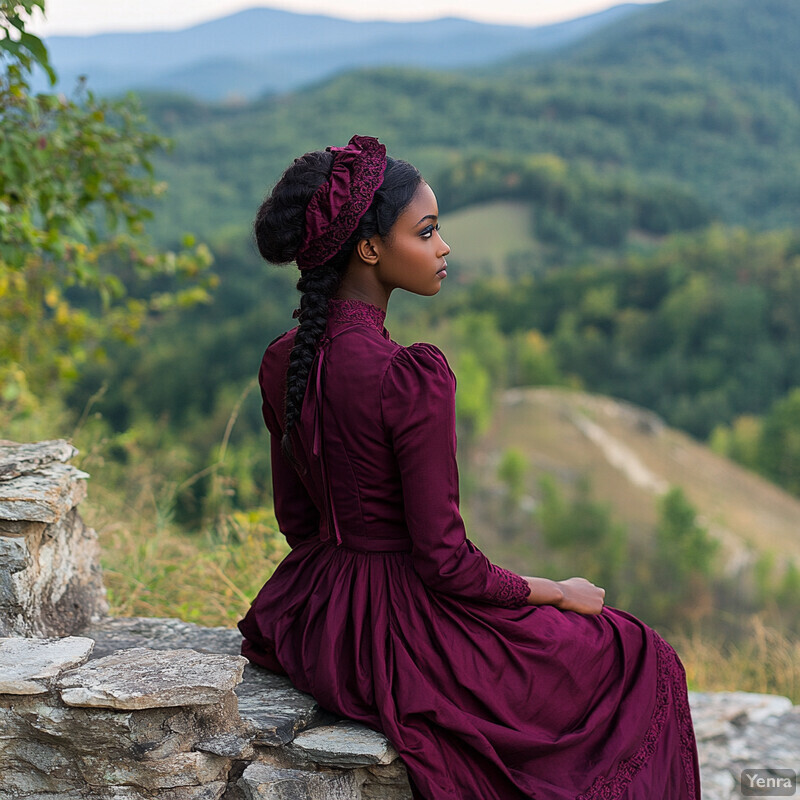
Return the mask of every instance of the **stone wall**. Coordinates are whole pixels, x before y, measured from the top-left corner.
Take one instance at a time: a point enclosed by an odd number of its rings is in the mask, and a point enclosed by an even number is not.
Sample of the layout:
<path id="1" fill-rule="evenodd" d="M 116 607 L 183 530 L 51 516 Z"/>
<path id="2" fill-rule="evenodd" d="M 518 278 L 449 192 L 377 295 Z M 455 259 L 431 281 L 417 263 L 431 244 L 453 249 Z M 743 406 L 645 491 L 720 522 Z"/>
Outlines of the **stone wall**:
<path id="1" fill-rule="evenodd" d="M 87 474 L 66 463 L 77 451 L 65 441 L 59 440 L 22 445 L 0 440 L 0 601 L 0 636 L 63 636 L 77 631 L 107 613 L 107 607 L 99 562 L 99 551 L 96 532 L 86 527 L 78 514 L 77 505 L 85 496 Z"/>
<path id="2" fill-rule="evenodd" d="M 169 619 L 108 619 L 85 630 L 84 635 L 61 638 L 6 638 L 0 640 L 0 798 L 123 800 L 166 797 L 170 800 L 263 800 L 279 798 L 350 800 L 411 797 L 405 771 L 385 737 L 356 723 L 335 718 L 308 696 L 295 690 L 286 678 L 249 665 L 238 653 L 240 638 L 235 630 L 206 628 Z"/>
<path id="3" fill-rule="evenodd" d="M 107 618 L 95 533 L 82 524 L 76 507 L 85 494 L 86 475 L 65 463 L 75 452 L 67 443 L 59 441 L 22 446 L 0 443 L 0 637 L 0 800 L 339 800 L 411 800 L 407 777 L 397 753 L 382 735 L 354 722 L 336 718 L 282 677 L 249 664 L 239 655 L 240 637 L 236 629 L 200 627 L 173 619 Z M 782 697 L 734 692 L 690 695 L 702 762 L 705 800 L 726 800 L 743 797 L 738 781 L 744 767 L 800 768 L 800 708 Z"/>

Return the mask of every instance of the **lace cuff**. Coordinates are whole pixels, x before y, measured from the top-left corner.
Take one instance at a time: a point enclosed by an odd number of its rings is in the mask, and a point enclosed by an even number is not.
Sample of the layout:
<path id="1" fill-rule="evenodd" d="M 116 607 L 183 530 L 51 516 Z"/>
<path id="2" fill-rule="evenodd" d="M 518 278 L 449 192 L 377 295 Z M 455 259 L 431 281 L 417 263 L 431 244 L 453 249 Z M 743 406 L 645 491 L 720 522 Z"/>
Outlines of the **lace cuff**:
<path id="1" fill-rule="evenodd" d="M 498 579 L 499 586 L 493 600 L 498 605 L 515 608 L 525 605 L 532 589 L 528 582 L 517 574 L 493 564 L 491 569 Z"/>

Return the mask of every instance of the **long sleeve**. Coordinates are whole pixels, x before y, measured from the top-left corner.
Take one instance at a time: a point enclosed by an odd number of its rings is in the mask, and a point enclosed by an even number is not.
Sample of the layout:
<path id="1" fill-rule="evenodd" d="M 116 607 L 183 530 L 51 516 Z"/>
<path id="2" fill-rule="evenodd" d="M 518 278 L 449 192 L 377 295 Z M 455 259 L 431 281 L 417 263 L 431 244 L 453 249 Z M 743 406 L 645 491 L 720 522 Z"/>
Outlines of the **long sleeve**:
<path id="1" fill-rule="evenodd" d="M 415 567 L 426 584 L 436 591 L 508 607 L 518 607 L 525 604 L 531 588 L 522 577 L 495 565 L 467 538 L 459 507 L 458 469 L 456 459 L 455 396 L 456 380 L 442 352 L 428 343 L 417 343 L 401 350 L 394 356 L 382 379 L 381 398 L 383 422 L 391 438 L 401 478 L 406 521 L 412 541 L 412 556 Z"/>
<path id="2" fill-rule="evenodd" d="M 271 463 L 274 510 L 280 531 L 284 534 L 289 545 L 293 548 L 302 541 L 319 535 L 320 514 L 297 472 L 284 456 L 281 449 L 281 430 L 271 406 L 264 395 L 262 390 L 262 414 L 270 434 L 271 446 Z"/>
<path id="3" fill-rule="evenodd" d="M 271 460 L 274 512 L 280 530 L 286 538 L 289 545 L 293 548 L 302 541 L 319 535 L 320 515 L 295 469 L 288 463 L 281 450 L 279 435 L 271 434 Z"/>

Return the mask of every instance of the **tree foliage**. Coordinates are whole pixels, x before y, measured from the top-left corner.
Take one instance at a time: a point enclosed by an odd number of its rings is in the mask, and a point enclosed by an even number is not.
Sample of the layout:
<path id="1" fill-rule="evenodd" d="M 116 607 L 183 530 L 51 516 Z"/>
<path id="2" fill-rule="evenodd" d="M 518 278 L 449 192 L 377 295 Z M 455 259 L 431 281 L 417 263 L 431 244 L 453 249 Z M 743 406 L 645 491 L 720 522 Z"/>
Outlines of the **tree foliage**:
<path id="1" fill-rule="evenodd" d="M 623 568 L 627 566 L 627 530 L 614 520 L 609 505 L 591 497 L 591 481 L 584 475 L 578 480 L 573 497 L 566 497 L 553 477 L 546 474 L 539 479 L 540 502 L 536 514 L 544 543 L 555 556 L 558 564 L 565 572 L 563 577 L 582 576 L 606 588 L 608 594 L 618 602 L 630 596 L 632 587 L 623 579 Z"/>
<path id="2" fill-rule="evenodd" d="M 794 494 L 800 497 L 800 387 L 794 387 L 789 393 L 776 400 L 763 417 L 744 415 L 737 417 L 731 425 L 717 425 L 712 436 L 712 446 L 720 453 L 760 473 Z"/>
<path id="3" fill-rule="evenodd" d="M 648 252 L 620 254 L 611 258 L 566 269 L 554 269 L 513 282 L 486 278 L 453 290 L 443 299 L 439 310 L 443 315 L 460 313 L 463 308 L 493 316 L 502 334 L 511 337 L 532 329 L 546 337 L 553 360 L 562 375 L 575 377 L 586 389 L 621 397 L 658 412 L 670 423 L 704 439 L 720 423 L 728 424 L 741 414 L 762 415 L 793 386 L 800 384 L 800 241 L 794 231 L 760 233 L 714 226 L 692 234 L 676 234 Z"/>
<path id="4" fill-rule="evenodd" d="M 698 619 L 707 613 L 712 603 L 713 593 L 714 560 L 720 545 L 697 520 L 697 513 L 681 488 L 673 487 L 659 500 L 659 520 L 656 528 L 654 568 L 654 581 L 649 599 L 655 617 L 666 622 L 672 617 Z"/>
<path id="5" fill-rule="evenodd" d="M 134 98 L 121 102 L 100 101 L 79 86 L 72 98 L 51 94 L 31 94 L 28 81 L 36 63 L 54 77 L 43 42 L 25 31 L 26 20 L 35 8 L 44 9 L 43 0 L 1 1 L 0 10 L 0 207 L 0 401 L 8 413 L 31 411 L 44 394 L 61 391 L 62 386 L 76 379 L 84 363 L 103 358 L 110 338 L 131 342 L 149 315 L 207 300 L 214 280 L 207 271 L 211 253 L 188 237 L 178 251 L 158 249 L 144 236 L 144 223 L 152 214 L 149 203 L 166 188 L 154 175 L 151 157 L 166 141 L 149 130 Z"/>

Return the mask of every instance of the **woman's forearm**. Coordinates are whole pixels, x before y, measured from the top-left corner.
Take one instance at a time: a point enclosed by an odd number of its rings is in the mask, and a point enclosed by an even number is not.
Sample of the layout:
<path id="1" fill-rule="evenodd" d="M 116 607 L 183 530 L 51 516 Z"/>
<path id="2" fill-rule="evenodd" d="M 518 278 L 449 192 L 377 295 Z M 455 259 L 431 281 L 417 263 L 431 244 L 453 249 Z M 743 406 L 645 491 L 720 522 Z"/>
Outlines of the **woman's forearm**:
<path id="1" fill-rule="evenodd" d="M 531 588 L 531 592 L 527 599 L 528 604 L 535 605 L 552 605 L 560 609 L 574 611 L 585 614 L 600 614 L 604 606 L 605 590 L 593 584 L 585 578 L 575 577 L 556 582 L 546 578 L 522 576 L 527 581 Z"/>
<path id="2" fill-rule="evenodd" d="M 563 600 L 564 594 L 563 590 L 555 581 L 544 578 L 523 576 L 532 589 L 527 601 L 530 605 L 557 605 Z"/>

